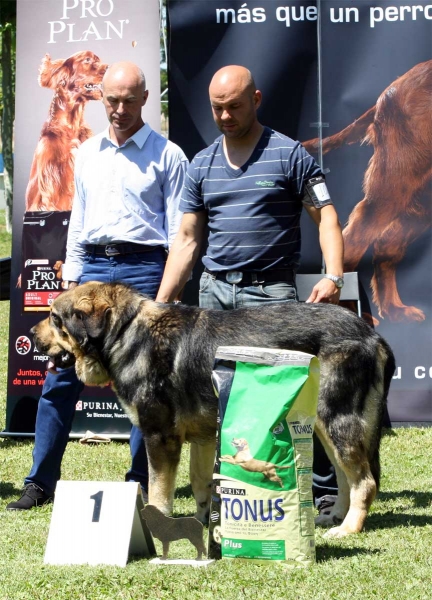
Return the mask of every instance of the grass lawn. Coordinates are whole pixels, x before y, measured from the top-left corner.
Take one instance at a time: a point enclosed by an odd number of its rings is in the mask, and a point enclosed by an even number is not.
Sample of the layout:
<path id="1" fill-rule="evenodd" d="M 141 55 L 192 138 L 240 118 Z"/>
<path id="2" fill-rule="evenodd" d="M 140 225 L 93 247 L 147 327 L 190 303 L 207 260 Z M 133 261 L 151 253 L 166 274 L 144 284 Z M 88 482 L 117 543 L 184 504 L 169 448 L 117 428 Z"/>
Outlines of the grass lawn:
<path id="1" fill-rule="evenodd" d="M 6 504 L 17 496 L 31 464 L 32 440 L 0 439 L 0 600 L 41 600 L 52 599 L 89 600 L 109 599 L 254 600 L 345 600 L 361 599 L 430 600 L 432 596 L 432 429 L 410 428 L 385 432 L 382 445 L 382 484 L 380 493 L 371 510 L 364 533 L 340 540 L 329 541 L 322 537 L 323 530 L 317 529 L 317 564 L 309 569 L 288 570 L 280 564 L 256 565 L 223 560 L 207 569 L 179 567 L 156 567 L 141 559 L 131 561 L 126 568 L 77 566 L 63 567 L 45 566 L 42 561 L 53 507 L 48 506 L 22 513 L 4 511 Z M 129 449 L 127 444 L 119 442 L 101 446 L 86 446 L 70 441 L 63 462 L 62 479 L 121 481 L 129 463 Z M 8 318 L 9 303 L 4 301 L 0 303 L 0 406 L 0 428 L 4 428 L 6 393 Z M 187 447 L 182 459 L 175 502 L 175 515 L 191 515 L 195 509 L 187 474 Z M 187 558 L 195 556 L 192 547 L 184 541 L 171 544 L 170 556 Z M 156 542 L 160 554 L 160 544 Z"/>

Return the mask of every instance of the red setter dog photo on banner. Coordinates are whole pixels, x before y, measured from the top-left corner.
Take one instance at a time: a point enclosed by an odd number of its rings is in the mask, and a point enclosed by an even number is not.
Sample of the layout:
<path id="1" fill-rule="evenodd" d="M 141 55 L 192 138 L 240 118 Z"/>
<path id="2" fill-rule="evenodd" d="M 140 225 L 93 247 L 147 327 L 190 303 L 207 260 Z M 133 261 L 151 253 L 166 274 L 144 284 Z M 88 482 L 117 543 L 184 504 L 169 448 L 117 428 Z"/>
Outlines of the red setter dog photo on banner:
<path id="1" fill-rule="evenodd" d="M 411 3 L 400 1 L 295 0 L 289 3 L 230 0 L 222 4 L 216 0 L 168 0 L 170 25 L 170 131 L 172 139 L 191 157 L 218 137 L 208 104 L 208 86 L 214 71 L 228 64 L 240 64 L 250 69 L 263 96 L 259 112 L 260 122 L 303 143 L 324 169 L 329 190 L 342 224 L 345 246 L 345 272 L 358 271 L 363 318 L 385 337 L 395 352 L 397 365 L 389 396 L 389 413 L 392 422 L 432 422 L 432 255 L 431 232 L 432 114 L 432 5 L 426 0 Z M 302 222 L 302 273 L 319 273 L 323 265 L 314 227 L 305 218 Z"/>

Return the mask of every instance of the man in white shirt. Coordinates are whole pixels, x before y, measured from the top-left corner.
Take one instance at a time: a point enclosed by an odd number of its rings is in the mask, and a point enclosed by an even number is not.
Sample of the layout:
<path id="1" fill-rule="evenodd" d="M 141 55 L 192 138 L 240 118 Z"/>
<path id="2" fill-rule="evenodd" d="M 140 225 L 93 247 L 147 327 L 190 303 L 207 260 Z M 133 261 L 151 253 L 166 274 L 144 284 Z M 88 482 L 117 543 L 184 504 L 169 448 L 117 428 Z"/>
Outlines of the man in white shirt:
<path id="1" fill-rule="evenodd" d="M 64 288 L 71 288 L 86 281 L 95 280 L 106 282 L 119 280 L 154 298 L 157 293 L 164 269 L 167 251 L 178 230 L 181 216 L 178 207 L 187 161 L 181 149 L 152 130 L 142 119 L 141 111 L 148 98 L 144 74 L 134 63 L 120 62 L 112 64 L 103 78 L 103 101 L 110 125 L 106 131 L 89 139 L 79 148 L 75 163 L 75 194 L 68 235 L 66 260 L 63 269 Z M 52 499 L 60 474 L 61 462 L 68 440 L 77 401 L 84 386 L 76 377 L 75 368 L 60 370 L 57 374 L 48 373 L 38 405 L 32 467 L 29 475 L 25 478 L 23 494 L 19 500 L 8 504 L 8 510 L 25 510 L 44 504 Z M 141 434 L 136 427 L 132 427 L 130 442 L 132 465 L 126 476 L 126 480 L 138 481 L 146 493 L 148 481 L 147 457 Z"/>

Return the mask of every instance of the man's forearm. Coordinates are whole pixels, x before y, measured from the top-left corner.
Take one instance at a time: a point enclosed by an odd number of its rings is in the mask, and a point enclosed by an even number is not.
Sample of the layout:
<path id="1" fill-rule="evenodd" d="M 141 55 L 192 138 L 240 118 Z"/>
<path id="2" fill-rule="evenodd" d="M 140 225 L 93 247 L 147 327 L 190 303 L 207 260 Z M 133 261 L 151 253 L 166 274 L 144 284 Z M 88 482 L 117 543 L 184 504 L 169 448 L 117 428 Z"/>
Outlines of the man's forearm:
<path id="1" fill-rule="evenodd" d="M 321 223 L 319 236 L 320 240 L 320 244 L 326 267 L 326 272 L 338 276 L 343 276 L 343 239 L 341 229 L 339 223 L 335 223 L 330 226 L 328 225 L 323 227 Z"/>
<path id="2" fill-rule="evenodd" d="M 183 242 L 180 240 L 176 239 L 173 244 L 170 251 L 165 268 L 162 280 L 156 299 L 159 302 L 172 302 L 179 296 L 189 278 L 199 254 L 199 247 L 195 241 Z"/>

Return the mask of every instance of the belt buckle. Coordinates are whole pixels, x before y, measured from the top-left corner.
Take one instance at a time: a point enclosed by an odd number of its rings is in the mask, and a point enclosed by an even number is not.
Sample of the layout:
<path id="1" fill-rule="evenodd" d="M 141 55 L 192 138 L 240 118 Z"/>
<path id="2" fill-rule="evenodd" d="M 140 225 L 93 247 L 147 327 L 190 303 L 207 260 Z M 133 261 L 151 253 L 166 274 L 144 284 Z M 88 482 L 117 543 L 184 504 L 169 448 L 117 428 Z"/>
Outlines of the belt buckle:
<path id="1" fill-rule="evenodd" d="M 231 284 L 237 284 L 241 282 L 243 278 L 243 273 L 239 271 L 227 271 L 225 277 L 227 282 Z"/>
<path id="2" fill-rule="evenodd" d="M 120 252 L 116 249 L 115 245 L 106 245 L 105 249 L 105 253 L 107 257 L 114 256 L 120 254 Z"/>

